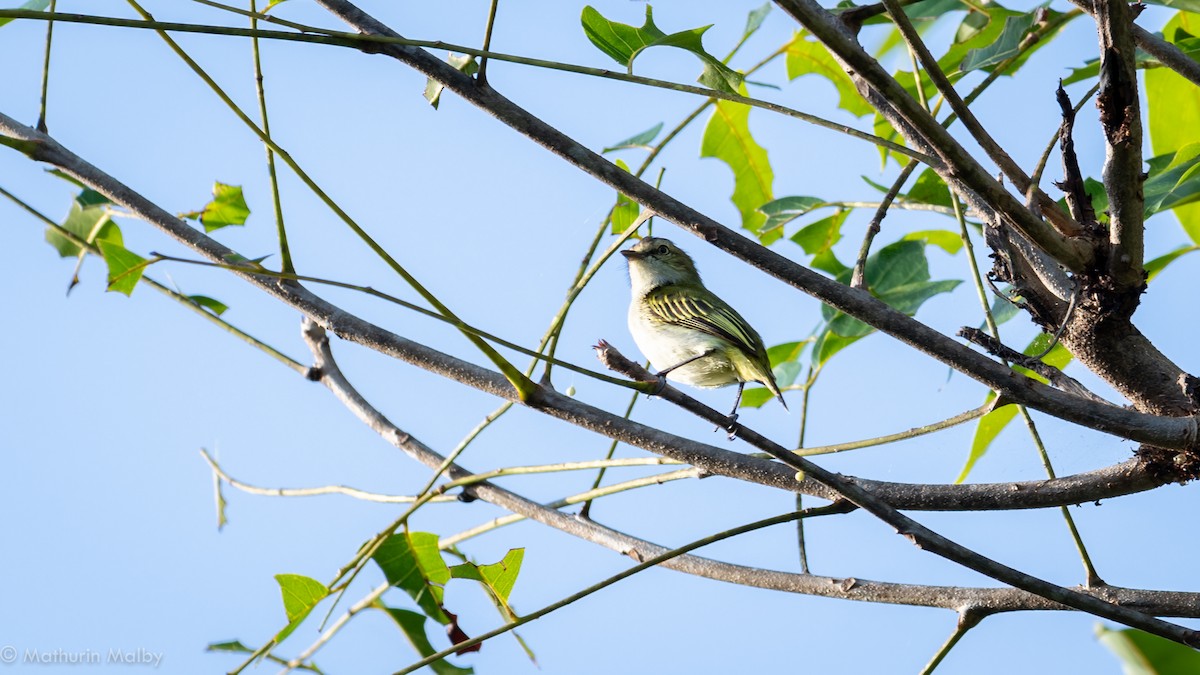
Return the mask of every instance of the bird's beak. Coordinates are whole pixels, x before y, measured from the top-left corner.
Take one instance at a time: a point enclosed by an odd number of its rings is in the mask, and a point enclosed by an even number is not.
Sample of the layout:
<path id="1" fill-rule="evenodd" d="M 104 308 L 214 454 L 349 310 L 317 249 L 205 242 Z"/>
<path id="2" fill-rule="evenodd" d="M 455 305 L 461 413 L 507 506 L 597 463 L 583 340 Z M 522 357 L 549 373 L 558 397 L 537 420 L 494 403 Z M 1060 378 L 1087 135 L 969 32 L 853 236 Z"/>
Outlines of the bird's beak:
<path id="1" fill-rule="evenodd" d="M 626 259 L 631 260 L 639 259 L 643 257 L 643 254 L 636 251 L 632 249 L 627 249 L 619 251 Z"/>

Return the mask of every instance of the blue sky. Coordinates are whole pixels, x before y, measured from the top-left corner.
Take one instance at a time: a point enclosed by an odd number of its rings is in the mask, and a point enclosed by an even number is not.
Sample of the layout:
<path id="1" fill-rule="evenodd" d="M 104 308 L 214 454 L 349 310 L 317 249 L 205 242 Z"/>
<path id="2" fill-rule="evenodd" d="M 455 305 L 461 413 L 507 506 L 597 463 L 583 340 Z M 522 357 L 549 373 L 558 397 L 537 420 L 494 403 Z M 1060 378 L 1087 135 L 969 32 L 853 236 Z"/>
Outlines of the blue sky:
<path id="1" fill-rule="evenodd" d="M 142 649 L 162 655 L 163 672 L 223 672 L 237 661 L 203 652 L 207 643 L 234 638 L 257 646 L 285 624 L 274 574 L 295 573 L 326 580 L 399 510 L 338 497 L 275 499 L 226 490 L 230 523 L 217 531 L 211 474 L 198 453 L 205 447 L 236 477 L 260 485 L 298 487 L 338 484 L 403 495 L 419 490 L 428 473 L 361 425 L 329 393 L 144 287 L 129 298 L 105 291 L 102 264 L 88 259 L 80 286 L 65 294 L 75 261 L 58 259 L 35 220 L 0 199 L 10 252 L 0 274 L 8 293 L 7 386 L 0 389 L 0 502 L 7 592 L 0 606 L 0 647 L 70 652 Z M 548 325 L 594 232 L 613 200 L 611 191 L 449 93 L 435 112 L 421 97 L 424 79 L 395 61 L 336 48 L 265 42 L 263 57 L 275 139 L 440 299 L 470 322 L 532 347 Z M 950 632 L 956 617 L 948 611 L 867 605 L 746 589 L 656 568 L 521 629 L 546 673 L 715 672 L 792 668 L 813 672 L 917 672 Z M 275 249 L 262 147 L 152 32 L 60 24 L 56 26 L 47 122 L 52 136 L 174 213 L 203 207 L 214 181 L 242 185 L 253 213 L 247 225 L 215 236 L 251 258 Z M 877 334 L 837 357 L 812 392 L 809 445 L 871 437 L 938 420 L 978 405 L 984 388 Z M 1196 591 L 1194 537 L 1180 537 L 1177 516 L 1200 507 L 1195 489 L 1174 487 L 1072 510 L 1103 578 L 1119 585 Z M 670 127 L 698 103 L 695 97 L 493 62 L 490 81 L 506 95 L 596 150 L 663 121 Z M 720 478 L 627 493 L 596 505 L 597 521 L 673 546 L 791 508 L 790 496 Z M 1092 637 L 1093 617 L 1028 614 L 990 618 L 961 641 L 939 673 L 1119 672 L 1118 662 Z M 334 342 L 342 366 L 358 387 L 397 424 L 444 454 L 501 402 L 346 343 Z M 756 110 L 751 126 L 770 153 L 777 195 L 808 194 L 843 199 L 877 198 L 859 175 L 886 183 L 873 146 Z M 809 556 L 815 573 L 918 583 L 992 585 L 989 581 L 918 550 L 864 513 L 809 524 Z M 1094 29 L 1085 18 L 981 100 L 981 115 L 1024 166 L 1032 166 L 1056 126 L 1055 80 L 1094 52 Z M 469 541 L 464 550 L 483 563 L 524 546 L 525 564 L 512 598 L 519 613 L 531 611 L 628 567 L 628 559 L 543 527 L 521 524 Z M 1067 586 L 1081 582 L 1080 564 L 1056 510 L 999 514 L 915 514 L 923 524 L 1008 564 Z M 734 303 L 772 344 L 805 337 L 819 321 L 819 304 L 661 222 L 654 229 L 693 253 L 711 288 Z M 415 297 L 289 173 L 281 168 L 284 207 L 298 269 Z M 515 410 L 486 432 L 462 460 L 471 470 L 602 457 L 608 441 L 526 410 Z M 575 2 L 503 2 L 492 47 L 499 51 L 612 68 L 583 35 Z M 152 276 L 230 305 L 226 318 L 302 362 L 309 361 L 295 312 L 219 272 L 177 265 L 152 267 Z M 822 466 L 850 474 L 895 481 L 951 482 L 965 459 L 972 429 L 968 425 L 922 439 L 820 459 Z M 623 262 L 611 261 L 579 299 L 561 339 L 560 358 L 590 366 L 599 337 L 637 354 L 625 327 L 627 284 Z M 1200 269 L 1186 256 L 1155 281 L 1138 314 L 1138 325 L 1186 370 L 1197 372 L 1194 313 L 1178 311 Z M 663 154 L 664 189 L 725 223 L 736 224 L 729 170 L 715 160 L 697 160 L 702 125 L 696 123 Z M 416 658 L 397 630 L 378 612 L 359 617 L 315 658 L 327 673 L 392 672 Z M 36 119 L 45 24 L 19 20 L 0 29 L 0 111 L 30 124 Z M 369 3 L 363 7 L 408 36 L 477 45 L 488 3 Z M 450 329 L 404 310 L 347 292 L 319 288 L 320 293 L 407 337 L 480 362 L 471 345 Z M 1060 475 L 1127 459 L 1133 444 L 1037 417 Z M 178 41 L 250 112 L 255 105 L 248 43 L 229 37 L 184 35 Z M 724 54 L 757 3 L 689 3 L 655 2 L 656 22 L 667 31 L 713 23 L 705 44 Z M 74 189 L 13 152 L 2 151 L 0 184 L 56 220 L 65 214 Z M 701 554 L 748 564 L 795 570 L 793 531 L 780 527 L 717 544 Z M 1025 433 L 1013 427 L 971 474 L 978 481 L 1038 479 L 1042 470 Z M 785 87 L 762 96 L 865 128 L 869 125 L 835 110 L 833 88 L 811 76 L 787 84 L 781 61 L 759 77 Z M 972 289 L 966 285 L 924 306 L 919 318 L 947 333 L 981 320 Z M 427 506 L 414 526 L 447 536 L 501 514 L 485 503 Z M 482 674 L 537 672 L 507 636 L 460 661 Z M 653 399 L 639 402 L 634 417 L 707 442 L 725 443 L 704 424 Z M 499 619 L 479 590 L 463 583 L 446 596 L 472 635 L 493 627 Z M 507 484 L 545 501 L 584 490 L 591 474 L 514 479 Z M 744 67 L 788 39 L 794 24 L 775 10 L 733 66 Z M 798 416 L 772 403 L 742 420 L 783 443 L 795 443 Z M 560 372 L 555 385 L 619 413 L 627 391 Z M 637 72 L 689 82 L 697 67 L 689 55 L 651 49 Z M 200 5 L 160 1 L 146 6 L 162 20 L 241 23 Z M 142 222 L 120 221 L 131 250 L 186 252 Z M 1077 137 L 1085 170 L 1098 175 L 1103 152 L 1090 106 Z M 1155 256 L 1184 241 L 1171 215 L 1148 223 L 1147 252 Z M 953 221 L 898 212 L 887 219 L 881 241 Z M 59 11 L 133 16 L 124 2 L 61 0 Z M 964 260 L 930 249 L 933 278 L 966 278 Z M 278 9 L 288 19 L 335 26 L 314 4 L 293 0 Z M 612 0 L 595 6 L 614 20 L 640 24 L 643 3 Z M 855 213 L 838 254 L 850 258 L 869 213 Z M 317 637 L 315 622 L 298 629 L 280 652 L 293 655 Z M 1030 339 L 1032 327 L 1020 317 L 1003 328 L 1012 345 Z M 1159 26 L 1170 13 L 1151 6 L 1140 23 Z M 732 390 L 697 394 L 723 410 Z M 79 667 L 25 665 L 31 673 L 79 672 Z M 1107 396 L 1112 393 L 1076 367 L 1071 373 Z M 800 250 L 784 240 L 775 248 L 800 259 Z"/>

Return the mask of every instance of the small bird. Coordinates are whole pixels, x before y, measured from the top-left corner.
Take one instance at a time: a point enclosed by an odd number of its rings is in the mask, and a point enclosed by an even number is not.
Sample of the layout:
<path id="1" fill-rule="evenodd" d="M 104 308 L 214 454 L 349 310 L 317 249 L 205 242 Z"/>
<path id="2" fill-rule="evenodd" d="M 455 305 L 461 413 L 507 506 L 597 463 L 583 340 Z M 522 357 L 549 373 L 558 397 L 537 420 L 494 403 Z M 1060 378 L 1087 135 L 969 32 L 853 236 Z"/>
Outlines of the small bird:
<path id="1" fill-rule="evenodd" d="M 773 375 L 768 356 L 761 337 L 733 308 L 706 288 L 691 257 L 666 238 L 647 237 L 620 253 L 628 260 L 632 294 L 628 315 L 628 327 L 638 347 L 658 371 L 658 378 L 664 385 L 666 377 L 695 387 L 714 388 L 738 383 L 738 393 L 730 418 L 736 420 L 745 382 L 761 382 L 787 407 Z"/>

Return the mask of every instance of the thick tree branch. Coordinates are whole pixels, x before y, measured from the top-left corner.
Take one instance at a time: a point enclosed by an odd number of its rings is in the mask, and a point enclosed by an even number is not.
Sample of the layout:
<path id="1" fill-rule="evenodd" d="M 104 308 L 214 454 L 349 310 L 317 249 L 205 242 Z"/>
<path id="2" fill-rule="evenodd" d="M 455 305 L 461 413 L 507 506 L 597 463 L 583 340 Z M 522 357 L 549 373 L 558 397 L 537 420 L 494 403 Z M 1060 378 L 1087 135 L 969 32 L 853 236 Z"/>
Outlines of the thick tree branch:
<path id="1" fill-rule="evenodd" d="M 362 344 L 456 380 L 513 400 L 518 395 L 510 384 L 499 375 L 391 334 L 329 304 L 297 285 L 258 276 L 249 268 L 241 276 L 312 317 L 321 324 Z M 137 193 L 67 151 L 49 138 L 0 115 L 0 127 L 8 144 L 15 145 L 41 160 L 54 162 L 72 176 L 91 186 L 191 247 L 214 260 L 227 260 L 233 252 L 153 204 Z M 542 389 L 528 404 L 550 414 L 650 450 L 686 441 L 587 407 L 548 390 Z M 1050 586 L 1049 594 L 1057 600 L 1176 639 L 1190 639 L 1190 633 L 1177 635 L 1178 629 L 1162 622 L 1146 619 L 1086 596 Z M 827 485 L 832 482 L 864 501 L 878 506 L 877 499 L 845 479 L 838 479 L 806 462 L 801 462 Z M 413 439 L 389 424 L 381 417 L 366 420 L 378 432 L 405 449 L 417 448 Z M 558 512 L 530 511 L 527 517 L 571 531 L 567 524 L 579 522 Z M 635 549 L 640 542 L 618 538 L 605 545 L 624 551 Z M 328 374 L 329 363 L 318 363 L 311 375 L 324 379 Z M 500 489 L 486 484 L 471 486 L 470 491 Z M 512 499 L 532 507 L 537 506 L 512 494 Z M 750 571 L 751 577 L 761 577 L 761 571 Z M 622 423 L 627 427 L 623 430 L 611 428 Z M 586 417 L 576 415 L 580 411 L 591 413 Z"/>
<path id="2" fill-rule="evenodd" d="M 1130 24 L 1130 31 L 1136 44 L 1157 59 L 1164 65 L 1200 87 L 1200 63 L 1187 56 L 1175 45 L 1135 24 Z M 1070 0 L 1074 5 L 1095 16 L 1097 12 L 1092 0 Z"/>
<path id="3" fill-rule="evenodd" d="M 1065 237 L 1037 217 L 986 171 L 954 137 L 945 129 L 872 57 L 861 46 L 843 23 L 829 12 L 811 0 L 775 0 L 777 4 L 821 41 L 842 64 L 862 95 L 906 138 L 911 146 L 941 159 L 942 165 L 933 167 L 943 179 L 968 200 L 973 208 L 986 216 L 996 212 L 1068 269 L 1079 271 L 1086 269 L 1094 253 L 1085 242 Z"/>
<path id="4" fill-rule="evenodd" d="M 935 57 L 931 54 L 897 0 L 884 0 L 883 4 L 906 41 L 913 50 L 932 82 L 972 136 L 1020 193 L 1031 196 L 1031 200 L 1036 206 L 1064 236 L 1075 237 L 1084 234 L 1084 230 L 1066 214 L 1062 212 L 1058 204 L 1033 183 L 1027 174 L 995 140 L 978 120 L 943 72 Z"/>
<path id="5" fill-rule="evenodd" d="M 731 435 L 736 434 L 779 460 L 838 492 L 840 496 L 892 526 L 917 547 L 1002 582 L 1077 609 L 1126 624 L 1189 646 L 1200 647 L 1200 632 L 1169 623 L 1098 600 L 1092 596 L 1056 585 L 1002 564 L 944 537 L 905 515 L 873 494 L 841 476 L 792 453 L 783 447 L 727 418 L 722 414 L 668 386 L 658 395 L 708 421 L 728 424 Z M 626 358 L 609 345 L 603 343 L 596 348 L 605 365 L 637 380 L 651 381 L 656 378 L 638 364 Z"/>
<path id="6" fill-rule="evenodd" d="M 1195 444 L 1196 430 L 1194 418 L 1170 419 L 1143 414 L 1072 397 L 1022 376 L 973 352 L 871 297 L 825 278 L 756 245 L 706 219 L 704 230 L 731 250 L 785 279 L 796 277 L 811 284 L 814 293 L 838 307 L 967 372 L 994 383 L 1004 396 L 1042 410 L 1052 411 L 1069 420 L 1167 448 L 1187 448 Z M 387 332 L 326 302 L 300 286 L 258 275 L 249 270 L 239 275 L 350 340 L 489 393 L 511 399 L 512 388 L 494 373 Z M 16 147 L 34 159 L 52 163 L 211 260 L 224 263 L 234 253 L 59 145 L 51 138 L 0 114 L 0 142 Z M 779 487 L 786 482 L 775 470 L 749 463 L 742 456 L 686 440 L 633 423 L 546 390 L 537 405 L 550 414 L 624 442 L 692 464 L 708 463 L 705 469 Z M 1157 471 L 1143 475 L 1140 471 L 1129 477 L 1146 490 L 1152 481 L 1170 482 Z M 663 194 L 665 205 L 677 204 Z M 684 447 L 690 457 L 678 456 Z"/>
<path id="7" fill-rule="evenodd" d="M 482 87 L 468 77 L 421 49 L 385 44 L 379 50 L 415 68 L 512 127 L 583 170 L 706 241 L 834 307 L 975 378 L 1011 400 L 1088 427 L 1169 448 L 1191 447 L 1196 444 L 1197 428 L 1195 419 L 1173 420 L 1133 415 L 1124 409 L 1081 400 L 1026 378 L 899 312 L 865 292 L 835 282 L 736 233 L 619 168 L 488 87 Z M 317 0 L 361 32 L 395 36 L 394 32 L 345 0 Z M 1043 229 L 1058 237 L 1046 224 L 1034 219 Z M 1027 209 L 1020 209 L 1032 219 Z M 1012 198 L 1001 186 L 1000 191 Z"/>
<path id="8" fill-rule="evenodd" d="M 1143 188 L 1142 129 L 1137 81 L 1135 48 L 1131 30 L 1133 20 L 1127 0 L 1097 0 L 1094 5 L 1101 57 L 1100 84 L 1097 101 L 1106 143 L 1106 159 L 1103 171 L 1103 180 L 1109 200 L 1109 235 L 1111 247 L 1108 270 L 1118 291 L 1130 293 L 1135 299 L 1145 287 L 1143 232 Z"/>
<path id="9" fill-rule="evenodd" d="M 693 555 L 684 555 L 664 563 L 664 567 L 715 580 L 773 590 L 858 601 L 943 608 L 961 611 L 967 607 L 986 614 L 1015 611 L 1066 609 L 1062 605 L 1018 589 L 927 586 L 791 573 L 750 567 L 717 561 Z M 542 506 L 488 482 L 480 482 L 469 487 L 472 496 L 572 535 L 640 560 L 663 554 L 671 549 L 617 531 L 590 520 L 577 518 Z M 394 425 L 359 394 L 338 369 L 323 331 L 311 321 L 304 328 L 305 337 L 314 355 L 314 374 L 357 417 L 385 439 L 419 462 L 433 469 L 440 468 L 445 458 Z M 1200 616 L 1200 593 L 1138 590 L 1107 586 L 1095 589 L 1080 589 L 1082 593 L 1133 609 L 1160 616 Z M 445 472 L 449 479 L 463 479 L 473 474 L 453 463 Z"/>

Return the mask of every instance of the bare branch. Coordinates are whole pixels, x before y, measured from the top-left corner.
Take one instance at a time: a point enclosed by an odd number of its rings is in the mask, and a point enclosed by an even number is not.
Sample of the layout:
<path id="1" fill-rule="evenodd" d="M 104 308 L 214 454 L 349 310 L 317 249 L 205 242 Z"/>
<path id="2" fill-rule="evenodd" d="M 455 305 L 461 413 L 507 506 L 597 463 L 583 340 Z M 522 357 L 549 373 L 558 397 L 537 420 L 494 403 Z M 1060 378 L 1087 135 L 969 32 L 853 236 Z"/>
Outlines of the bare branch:
<path id="1" fill-rule="evenodd" d="M 978 120 L 943 72 L 935 57 L 931 54 L 897 0 L 884 0 L 884 5 L 906 41 L 919 59 L 927 74 L 964 126 L 1020 193 L 1031 195 L 1036 206 L 1063 235 L 1070 237 L 1080 236 L 1085 231 L 1066 214 L 1062 212 L 1056 202 L 1038 188 L 1024 171 L 992 137 Z"/>
<path id="2" fill-rule="evenodd" d="M 663 563 L 664 567 L 707 578 L 766 589 L 859 601 L 946 608 L 961 611 L 968 607 L 987 613 L 1034 610 L 1063 610 L 1062 605 L 1017 589 L 910 585 L 866 580 L 790 573 L 730 564 L 692 555 L 683 555 Z M 583 539 L 640 560 L 669 553 L 670 549 L 540 505 L 488 482 L 481 482 L 469 488 L 475 497 Z M 386 440 L 430 468 L 440 467 L 445 459 L 411 435 L 396 427 L 359 395 L 338 369 L 330 351 L 328 341 L 310 329 L 306 333 L 316 361 L 314 368 L 323 383 L 361 420 Z M 1146 591 L 1107 586 L 1081 592 L 1109 602 L 1163 616 L 1200 616 L 1200 593 Z M 465 478 L 472 474 L 452 463 L 445 472 L 452 478 Z"/>
<path id="3" fill-rule="evenodd" d="M 941 163 L 932 167 L 981 214 L 997 213 L 1016 227 L 1040 247 L 1069 269 L 1079 271 L 1086 268 L 1093 254 L 1090 246 L 1064 236 L 1039 219 L 995 179 L 873 58 L 869 55 L 836 17 L 811 0 L 775 0 L 777 4 L 818 38 L 841 63 L 856 85 L 860 94 L 904 136 L 911 146 L 939 158 Z M 339 3 L 344 0 L 328 0 Z"/>
<path id="4" fill-rule="evenodd" d="M 573 164 L 704 240 L 838 309 L 967 374 L 1017 402 L 1081 425 L 1168 448 L 1191 447 L 1196 443 L 1197 420 L 1139 417 L 1125 409 L 1080 400 L 1012 372 L 1002 364 L 988 359 L 858 289 L 849 288 L 745 238 L 619 168 L 493 90 L 478 86 L 473 80 L 419 48 L 383 44 L 380 51 L 443 83 L 447 88 Z M 362 32 L 395 36 L 394 32 L 346 0 L 318 0 L 321 4 Z M 856 44 L 837 29 L 840 42 L 847 43 L 897 88 L 895 82 Z M 1017 210 L 1055 238 L 1058 234 L 1034 217 L 997 183 L 1005 198 L 1013 201 Z M 964 151 L 966 166 L 982 169 Z M 817 6 L 823 21 L 827 23 L 829 15 Z M 931 122 L 941 135 L 947 135 L 936 121 Z M 950 138 L 952 148 L 962 149 Z M 912 99 L 900 88 L 900 95 Z"/>
<path id="5" fill-rule="evenodd" d="M 1103 171 L 1104 184 L 1109 200 L 1109 239 L 1112 248 L 1108 266 L 1117 290 L 1127 292 L 1135 299 L 1145 286 L 1143 228 L 1143 184 L 1145 176 L 1142 170 L 1142 130 L 1134 45 L 1131 29 L 1133 20 L 1127 0 L 1097 0 L 1094 5 L 1101 54 L 1100 83 L 1097 102 L 1106 143 L 1106 159 Z"/>
<path id="6" fill-rule="evenodd" d="M 870 492 L 839 474 L 826 470 L 734 421 L 729 422 L 723 414 L 702 404 L 667 385 L 658 395 L 704 419 L 728 427 L 732 437 L 736 435 L 795 469 L 836 491 L 839 495 L 888 524 L 919 548 L 1002 582 L 1079 610 L 1116 621 L 1186 645 L 1200 647 L 1200 632 L 1099 600 L 1093 596 L 1056 585 L 1002 564 L 946 538 L 905 515 Z M 597 347 L 602 361 L 607 365 L 638 380 L 648 381 L 655 377 L 636 363 L 624 357 L 609 345 L 603 343 Z"/>
<path id="7" fill-rule="evenodd" d="M 1043 481 L 981 485 L 915 485 L 856 480 L 898 508 L 932 510 L 1037 508 L 1087 502 L 1151 489 L 1179 479 L 1164 466 L 1137 460 L 1052 482 Z M 668 434 L 622 418 L 544 388 L 530 404 L 545 413 L 634 446 L 693 465 L 709 472 L 824 498 L 835 498 L 834 493 L 810 481 L 795 483 L 792 471 L 773 463 Z M 334 333 L 386 355 L 507 400 L 515 400 L 517 394 L 501 375 L 398 336 L 331 304 L 296 283 L 261 275 L 250 268 L 234 272 L 255 286 L 280 299 Z M 0 114 L 0 139 L 24 148 L 37 160 L 52 163 L 208 259 L 223 262 L 234 259 L 235 252 L 188 225 L 128 187 L 70 152 L 51 138 Z M 1161 418 L 1072 398 L 1037 382 L 1017 375 L 878 302 L 885 311 L 964 352 L 972 359 L 1002 369 L 1017 396 L 1039 402 L 1060 401 L 1089 420 L 1098 414 L 1103 423 L 1133 437 L 1150 436 L 1163 447 L 1190 446 L 1196 437 L 1192 418 Z M 842 293 L 849 289 L 817 275 L 812 276 Z M 876 303 L 867 293 L 856 296 Z"/>

